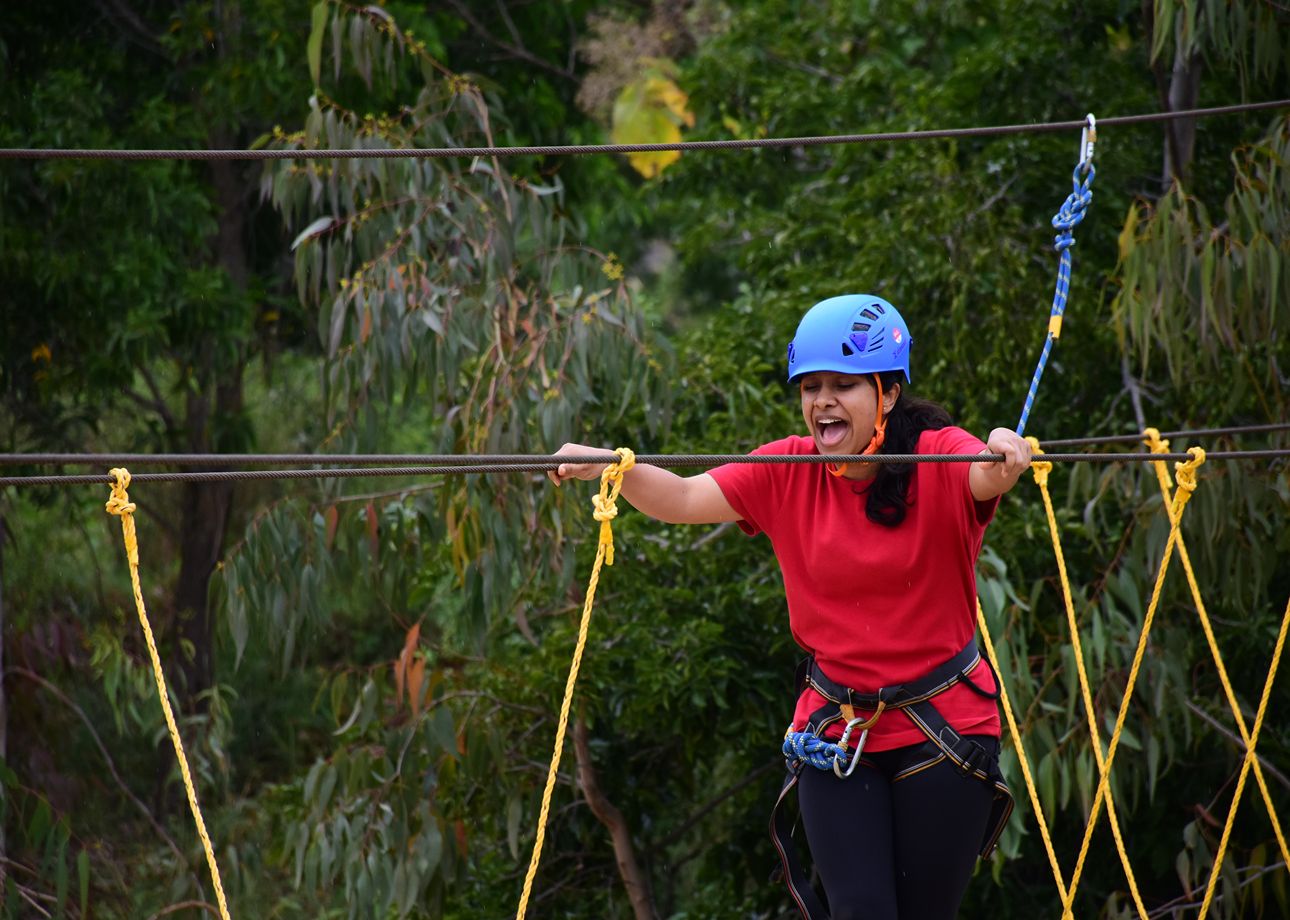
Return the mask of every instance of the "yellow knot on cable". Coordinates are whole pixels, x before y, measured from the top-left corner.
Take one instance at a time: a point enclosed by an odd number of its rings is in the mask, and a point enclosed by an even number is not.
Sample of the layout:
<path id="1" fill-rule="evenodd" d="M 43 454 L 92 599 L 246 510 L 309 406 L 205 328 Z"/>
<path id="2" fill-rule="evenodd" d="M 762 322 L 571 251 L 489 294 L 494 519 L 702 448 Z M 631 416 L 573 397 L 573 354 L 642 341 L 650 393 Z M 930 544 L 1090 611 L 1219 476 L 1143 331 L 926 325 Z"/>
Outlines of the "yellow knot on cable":
<path id="1" fill-rule="evenodd" d="M 1205 451 L 1199 447 L 1192 447 L 1187 450 L 1193 459 L 1186 461 L 1180 461 L 1175 464 L 1175 477 L 1177 484 L 1177 489 L 1174 495 L 1174 504 L 1170 515 L 1176 519 L 1181 516 L 1183 509 L 1197 486 L 1196 471 L 1205 461 Z"/>
<path id="2" fill-rule="evenodd" d="M 139 563 L 137 539 L 133 518 L 137 506 L 130 501 L 127 491 L 132 477 L 126 468 L 114 468 L 109 471 L 114 480 L 110 497 L 105 504 L 105 512 L 122 518 L 123 540 L 130 565 L 137 567 Z"/>
<path id="3" fill-rule="evenodd" d="M 1053 466 L 1051 462 L 1032 458 L 1031 469 L 1037 484 L 1042 488 L 1047 486 L 1048 478 Z M 1031 445 L 1033 458 L 1038 458 L 1043 452 L 1038 439 L 1032 436 L 1028 436 L 1024 439 Z"/>
<path id="4" fill-rule="evenodd" d="M 131 483 L 131 476 L 128 470 L 124 468 L 113 468 L 109 472 L 114 479 L 111 495 L 105 506 L 107 512 L 114 515 L 132 514 L 136 509 L 136 505 L 130 502 L 126 491 Z"/>
<path id="5" fill-rule="evenodd" d="M 1159 429 L 1150 427 L 1143 430 L 1143 440 L 1152 453 L 1162 454 L 1170 452 L 1170 440 L 1161 438 Z M 1163 486 L 1167 488 L 1172 488 L 1173 482 L 1163 461 L 1155 464 Z"/>
<path id="6" fill-rule="evenodd" d="M 601 482 L 599 494 L 593 497 L 593 518 L 601 523 L 599 538 L 599 545 L 604 547 L 604 564 L 613 566 L 614 558 L 614 547 L 611 523 L 616 517 L 618 512 L 616 501 L 621 490 L 624 474 L 635 465 L 634 452 L 627 448 L 619 448 L 615 451 L 619 459 L 614 463 L 609 464 L 601 474 Z"/>
<path id="7" fill-rule="evenodd" d="M 1143 440 L 1149 447 L 1152 453 L 1168 453 L 1170 449 L 1170 441 L 1167 439 L 1161 439 L 1159 429 L 1152 427 L 1143 430 Z"/>

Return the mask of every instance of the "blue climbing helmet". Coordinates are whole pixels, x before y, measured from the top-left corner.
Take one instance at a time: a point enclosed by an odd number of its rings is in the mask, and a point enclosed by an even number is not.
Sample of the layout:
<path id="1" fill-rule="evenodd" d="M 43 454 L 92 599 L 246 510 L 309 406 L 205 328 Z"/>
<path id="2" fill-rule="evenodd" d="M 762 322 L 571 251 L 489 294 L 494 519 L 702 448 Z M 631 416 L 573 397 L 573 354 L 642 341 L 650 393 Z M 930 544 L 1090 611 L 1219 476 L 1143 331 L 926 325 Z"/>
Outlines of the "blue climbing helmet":
<path id="1" fill-rule="evenodd" d="M 904 373 L 906 382 L 910 382 L 909 355 L 912 340 L 907 325 L 895 307 L 883 298 L 867 294 L 849 294 L 830 298 L 817 303 L 804 315 L 788 348 L 788 378 L 791 383 L 806 373 L 825 371 L 853 374 L 870 374 L 898 370 Z"/>

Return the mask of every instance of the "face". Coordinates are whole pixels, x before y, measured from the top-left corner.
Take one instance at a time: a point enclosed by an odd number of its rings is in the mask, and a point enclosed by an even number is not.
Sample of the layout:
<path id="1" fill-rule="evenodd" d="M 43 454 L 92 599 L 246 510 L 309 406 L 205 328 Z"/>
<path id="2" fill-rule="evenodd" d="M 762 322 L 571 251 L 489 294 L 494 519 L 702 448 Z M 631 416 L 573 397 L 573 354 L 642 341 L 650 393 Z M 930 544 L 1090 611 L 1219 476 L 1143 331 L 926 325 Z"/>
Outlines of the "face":
<path id="1" fill-rule="evenodd" d="M 799 382 L 803 418 L 820 454 L 844 455 L 863 453 L 874 434 L 877 417 L 876 387 L 873 376 L 822 371 L 804 375 Z M 898 385 L 894 385 L 883 398 L 883 412 L 889 413 L 899 392 Z"/>

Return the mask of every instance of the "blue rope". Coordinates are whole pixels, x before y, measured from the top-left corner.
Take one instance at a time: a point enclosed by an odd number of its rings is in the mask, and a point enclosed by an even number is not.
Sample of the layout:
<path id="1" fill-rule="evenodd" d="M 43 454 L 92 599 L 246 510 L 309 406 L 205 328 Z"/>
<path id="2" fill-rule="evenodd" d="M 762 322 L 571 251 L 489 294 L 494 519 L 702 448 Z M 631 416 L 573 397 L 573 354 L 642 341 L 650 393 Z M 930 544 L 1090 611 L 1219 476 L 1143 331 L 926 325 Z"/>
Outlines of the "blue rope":
<path id="1" fill-rule="evenodd" d="M 1092 199 L 1091 186 L 1096 173 L 1090 159 L 1076 166 L 1072 176 L 1073 190 L 1052 220 L 1052 226 L 1060 231 L 1055 238 L 1054 248 L 1060 253 L 1057 281 L 1050 317 L 1050 325 L 1039 361 L 1033 376 L 1016 431 L 1018 435 L 1023 435 L 1034 401 L 1039 383 L 1051 352 L 1053 343 L 1060 333 L 1060 324 L 1066 305 L 1070 283 L 1072 259 L 1070 248 L 1074 246 L 1073 228 L 1081 222 Z"/>
<path id="2" fill-rule="evenodd" d="M 843 769 L 848 764 L 849 754 L 847 749 L 837 744 L 824 741 L 812 732 L 789 732 L 785 737 L 782 749 L 785 758 L 791 762 L 797 760 L 822 770 L 831 770 L 837 762 Z"/>

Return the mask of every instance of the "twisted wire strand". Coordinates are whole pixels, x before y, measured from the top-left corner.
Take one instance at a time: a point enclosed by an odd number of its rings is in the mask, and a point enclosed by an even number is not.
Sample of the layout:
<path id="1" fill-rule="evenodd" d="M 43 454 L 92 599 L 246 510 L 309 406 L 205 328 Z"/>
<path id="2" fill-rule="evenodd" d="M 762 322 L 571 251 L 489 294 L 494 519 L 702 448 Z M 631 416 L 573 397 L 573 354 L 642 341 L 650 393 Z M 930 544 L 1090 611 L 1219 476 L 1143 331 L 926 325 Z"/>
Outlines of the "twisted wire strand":
<path id="1" fill-rule="evenodd" d="M 1263 433 L 1290 430 L 1290 421 L 1278 423 L 1166 431 L 1158 435 L 1163 438 L 1190 438 L 1204 436 L 1218 436 L 1235 434 Z M 1045 439 L 1040 442 L 1045 448 L 1123 443 L 1136 443 L 1143 440 L 1143 434 L 1138 432 L 1124 434 L 1062 439 Z"/>
<path id="2" fill-rule="evenodd" d="M 1084 119 L 1058 122 L 907 131 L 777 138 L 708 140 L 652 144 L 497 146 L 438 148 L 288 149 L 210 149 L 0 148 L 0 159 L 46 160 L 51 159 L 170 160 L 226 160 L 377 159 L 397 158 L 438 159 L 461 157 L 558 156 L 656 152 L 800 147 L 842 144 L 915 141 L 1031 133 L 1050 133 L 1082 128 Z M 1224 106 L 1099 118 L 1099 126 L 1131 125 L 1290 107 L 1290 99 Z"/>

